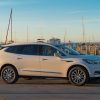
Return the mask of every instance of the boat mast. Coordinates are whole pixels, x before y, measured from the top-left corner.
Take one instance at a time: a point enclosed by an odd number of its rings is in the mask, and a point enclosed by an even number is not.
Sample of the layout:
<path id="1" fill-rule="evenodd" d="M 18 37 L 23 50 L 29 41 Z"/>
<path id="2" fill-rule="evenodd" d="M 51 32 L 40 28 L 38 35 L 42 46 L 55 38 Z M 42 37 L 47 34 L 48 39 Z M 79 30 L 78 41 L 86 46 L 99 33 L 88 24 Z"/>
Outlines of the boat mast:
<path id="1" fill-rule="evenodd" d="M 7 31 L 6 37 L 5 44 L 7 44 L 8 36 L 9 31 L 10 27 L 10 23 L 11 25 L 11 42 L 13 42 L 12 37 L 12 7 L 11 10 L 9 20 Z"/>
<path id="2" fill-rule="evenodd" d="M 27 24 L 27 44 L 29 41 L 29 29 Z"/>
<path id="3" fill-rule="evenodd" d="M 11 42 L 13 42 L 13 38 L 12 29 L 12 8 L 11 10 Z"/>
<path id="4" fill-rule="evenodd" d="M 65 30 L 64 39 L 64 45 L 66 42 L 66 38 L 67 32 Z"/>
<path id="5" fill-rule="evenodd" d="M 83 43 L 85 43 L 85 31 L 84 20 L 82 16 L 82 26 L 83 38 Z"/>

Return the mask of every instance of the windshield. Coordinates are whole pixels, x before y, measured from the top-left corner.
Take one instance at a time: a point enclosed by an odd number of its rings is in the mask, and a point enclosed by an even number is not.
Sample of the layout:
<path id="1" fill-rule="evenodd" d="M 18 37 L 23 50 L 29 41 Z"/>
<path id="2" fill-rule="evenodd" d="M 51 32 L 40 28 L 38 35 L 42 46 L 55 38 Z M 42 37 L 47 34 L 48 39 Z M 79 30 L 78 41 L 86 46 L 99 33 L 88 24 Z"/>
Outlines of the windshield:
<path id="1" fill-rule="evenodd" d="M 80 53 L 76 51 L 71 48 L 69 48 L 65 45 L 59 45 L 55 46 L 57 47 L 61 50 L 63 50 L 66 54 L 73 55 L 80 55 Z"/>

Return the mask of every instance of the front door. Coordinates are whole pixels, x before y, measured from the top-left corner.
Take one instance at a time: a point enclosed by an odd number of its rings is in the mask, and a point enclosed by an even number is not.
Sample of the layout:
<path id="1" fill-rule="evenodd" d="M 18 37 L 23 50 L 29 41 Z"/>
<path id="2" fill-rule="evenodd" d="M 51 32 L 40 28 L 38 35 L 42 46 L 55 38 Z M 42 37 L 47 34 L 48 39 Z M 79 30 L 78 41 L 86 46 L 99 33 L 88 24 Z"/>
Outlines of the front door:
<path id="1" fill-rule="evenodd" d="M 43 51 L 42 52 L 40 55 L 41 70 L 41 75 L 44 76 L 56 77 L 60 77 L 63 76 L 63 72 L 65 65 L 65 61 L 64 63 L 60 57 L 57 57 L 53 55 L 57 52 L 57 49 L 51 46 L 47 45 L 40 45 L 43 47 L 39 48 Z"/>

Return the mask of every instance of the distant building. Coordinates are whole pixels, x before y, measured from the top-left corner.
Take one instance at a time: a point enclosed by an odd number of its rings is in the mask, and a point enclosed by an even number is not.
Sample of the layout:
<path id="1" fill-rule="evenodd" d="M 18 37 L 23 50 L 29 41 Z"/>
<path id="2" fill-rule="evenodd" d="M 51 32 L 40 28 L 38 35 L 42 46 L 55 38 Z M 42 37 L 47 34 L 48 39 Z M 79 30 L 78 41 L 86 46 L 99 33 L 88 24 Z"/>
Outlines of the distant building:
<path id="1" fill-rule="evenodd" d="M 52 38 L 48 40 L 47 39 L 47 43 L 54 44 L 60 44 L 61 42 L 61 40 L 57 38 Z"/>

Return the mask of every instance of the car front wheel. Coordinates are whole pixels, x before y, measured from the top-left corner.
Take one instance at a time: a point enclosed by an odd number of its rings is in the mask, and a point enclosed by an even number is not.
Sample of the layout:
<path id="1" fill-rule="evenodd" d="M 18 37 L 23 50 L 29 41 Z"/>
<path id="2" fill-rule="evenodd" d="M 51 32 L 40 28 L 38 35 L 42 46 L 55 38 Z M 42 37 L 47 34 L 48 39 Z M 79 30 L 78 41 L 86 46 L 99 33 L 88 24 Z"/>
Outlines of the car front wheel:
<path id="1" fill-rule="evenodd" d="M 13 67 L 9 65 L 6 65 L 8 66 L 3 67 L 1 71 L 1 76 L 2 80 L 9 84 L 15 83 L 18 79 L 18 77 L 17 70 Z"/>
<path id="2" fill-rule="evenodd" d="M 77 66 L 72 68 L 71 69 L 69 72 L 68 76 L 70 83 L 75 84 L 73 85 L 79 86 L 84 85 L 88 79 L 88 75 L 87 72 L 84 68 Z"/>

